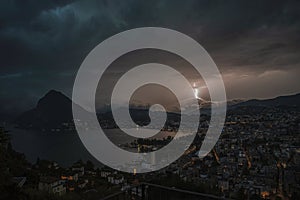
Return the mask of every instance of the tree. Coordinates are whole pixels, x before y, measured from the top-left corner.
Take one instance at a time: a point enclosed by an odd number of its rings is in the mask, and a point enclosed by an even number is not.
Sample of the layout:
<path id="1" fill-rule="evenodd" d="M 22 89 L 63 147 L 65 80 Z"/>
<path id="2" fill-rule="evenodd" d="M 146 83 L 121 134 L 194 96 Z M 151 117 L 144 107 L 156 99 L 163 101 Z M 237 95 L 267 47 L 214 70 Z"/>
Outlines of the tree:
<path id="1" fill-rule="evenodd" d="M 94 165 L 89 159 L 86 163 L 86 167 L 85 165 L 86 169 L 87 170 L 94 170 Z"/>
<path id="2" fill-rule="evenodd" d="M 10 140 L 10 138 L 8 134 L 7 133 L 6 135 L 7 131 L 5 131 L 3 127 L 0 127 L 0 146 L 3 147 L 7 147 L 8 144 Z"/>

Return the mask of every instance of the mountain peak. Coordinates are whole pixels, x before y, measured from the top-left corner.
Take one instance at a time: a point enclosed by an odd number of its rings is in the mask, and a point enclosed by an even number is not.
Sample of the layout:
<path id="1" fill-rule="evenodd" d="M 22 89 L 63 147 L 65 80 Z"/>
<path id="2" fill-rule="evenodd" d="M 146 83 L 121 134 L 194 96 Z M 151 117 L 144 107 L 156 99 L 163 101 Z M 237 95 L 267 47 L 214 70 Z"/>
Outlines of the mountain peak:
<path id="1" fill-rule="evenodd" d="M 67 96 L 60 92 L 55 90 L 51 90 L 45 94 L 37 103 L 36 107 L 22 114 L 17 120 L 18 124 L 23 127 L 28 127 L 44 129 L 50 129 L 54 127 L 60 127 L 62 123 L 72 121 L 72 101 Z"/>
<path id="2" fill-rule="evenodd" d="M 60 92 L 55 90 L 51 90 L 45 94 L 38 102 L 37 107 L 44 107 L 46 106 L 48 108 L 57 107 L 55 108 L 63 107 L 67 105 L 71 105 L 71 101 L 67 96 Z"/>
<path id="3" fill-rule="evenodd" d="M 53 89 L 49 90 L 46 94 L 46 95 L 57 94 L 63 94 L 61 92 Z"/>
<path id="4" fill-rule="evenodd" d="M 49 90 L 44 96 L 45 97 L 41 97 L 44 98 L 47 97 L 45 98 L 54 97 L 52 96 L 56 97 L 61 96 L 62 97 L 66 97 L 62 92 L 55 90 L 51 89 L 53 90 Z"/>

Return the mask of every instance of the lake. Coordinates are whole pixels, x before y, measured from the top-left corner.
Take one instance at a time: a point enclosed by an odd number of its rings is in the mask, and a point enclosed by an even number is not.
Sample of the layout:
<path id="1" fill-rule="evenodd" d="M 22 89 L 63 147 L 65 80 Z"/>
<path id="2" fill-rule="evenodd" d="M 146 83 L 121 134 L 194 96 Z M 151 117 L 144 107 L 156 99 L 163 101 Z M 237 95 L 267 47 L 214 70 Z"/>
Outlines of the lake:
<path id="1" fill-rule="evenodd" d="M 47 133 L 39 131 L 26 130 L 14 128 L 11 126 L 6 128 L 11 136 L 11 143 L 14 150 L 21 153 L 24 153 L 28 161 L 32 163 L 36 162 L 37 158 L 55 161 L 59 164 L 64 167 L 68 167 L 80 159 L 84 161 L 90 160 L 97 166 L 101 166 L 101 163 L 96 160 L 86 149 L 81 142 L 79 137 L 76 132 L 61 132 Z M 129 136 L 120 133 L 120 131 L 113 129 L 108 129 L 110 130 L 105 130 L 110 139 L 114 141 L 115 144 L 122 143 L 126 143 L 132 141 L 133 138 Z M 169 135 L 174 136 L 176 133 L 168 132 L 163 132 L 158 138 L 166 137 Z"/>

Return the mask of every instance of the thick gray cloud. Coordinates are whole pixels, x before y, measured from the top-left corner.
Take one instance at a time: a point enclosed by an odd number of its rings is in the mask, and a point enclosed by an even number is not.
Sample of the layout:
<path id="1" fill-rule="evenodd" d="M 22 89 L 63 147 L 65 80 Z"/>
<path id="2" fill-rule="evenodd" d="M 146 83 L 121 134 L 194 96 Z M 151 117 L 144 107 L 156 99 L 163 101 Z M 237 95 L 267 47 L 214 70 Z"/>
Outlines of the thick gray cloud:
<path id="1" fill-rule="evenodd" d="M 300 91 L 299 84 L 295 84 L 295 73 L 299 75 L 300 55 L 300 1 L 265 0 L 245 1 L 200 0 L 182 1 L 167 0 L 147 1 L 131 0 L 89 1 L 49 0 L 41 1 L 5 0 L 0 2 L 0 40 L 1 48 L 0 89 L 2 102 L 10 102 L 10 109 L 25 109 L 31 105 L 44 93 L 51 88 L 62 90 L 70 95 L 72 85 L 76 72 L 84 58 L 93 47 L 111 35 L 127 29 L 146 26 L 154 26 L 165 27 L 177 30 L 191 36 L 202 44 L 212 56 L 224 76 L 227 87 L 229 98 L 249 97 L 259 97 L 263 98 Z M 279 82 L 284 81 L 280 90 L 273 90 L 271 86 L 273 82 Z M 264 76 L 267 81 L 256 81 L 256 77 Z M 251 92 L 246 92 L 243 87 L 247 88 L 252 81 Z M 24 99 L 24 103 L 19 103 L 20 96 Z M 278 74 L 284 74 L 284 80 Z M 254 88 L 260 88 L 256 93 Z"/>

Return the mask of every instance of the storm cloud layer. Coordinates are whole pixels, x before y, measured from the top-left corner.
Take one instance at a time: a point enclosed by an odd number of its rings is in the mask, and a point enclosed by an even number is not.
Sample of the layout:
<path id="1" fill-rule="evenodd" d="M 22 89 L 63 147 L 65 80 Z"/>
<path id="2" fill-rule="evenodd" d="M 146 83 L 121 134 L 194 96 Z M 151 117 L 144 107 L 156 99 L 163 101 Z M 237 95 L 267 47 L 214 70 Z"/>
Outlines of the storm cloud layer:
<path id="1" fill-rule="evenodd" d="M 300 1 L 263 1 L 259 0 L 251 1 L 232 1 L 212 0 L 176 1 L 172 0 L 148 1 L 130 0 L 90 1 L 48 0 L 42 1 L 26 0 L 2 0 L 0 8 L 0 41 L 1 47 L 0 90 L 2 110 L 9 111 L 17 111 L 26 109 L 34 105 L 38 98 L 51 89 L 61 90 L 70 96 L 72 87 L 76 72 L 85 56 L 100 42 L 112 35 L 128 29 L 149 26 L 165 27 L 177 30 L 190 36 L 199 42 L 210 54 L 219 68 L 223 76 L 229 98 L 267 98 L 285 94 L 296 93 L 300 91 L 300 85 L 298 80 L 300 61 Z"/>

